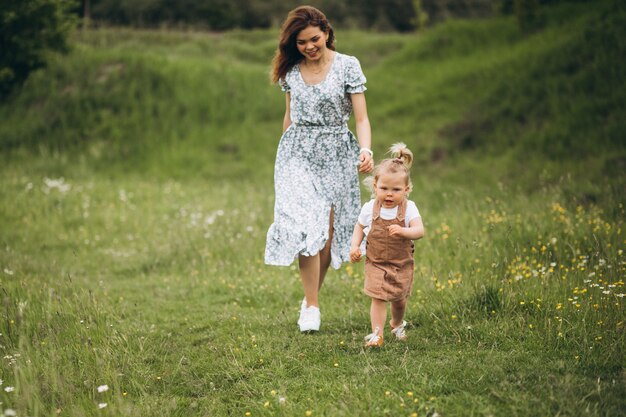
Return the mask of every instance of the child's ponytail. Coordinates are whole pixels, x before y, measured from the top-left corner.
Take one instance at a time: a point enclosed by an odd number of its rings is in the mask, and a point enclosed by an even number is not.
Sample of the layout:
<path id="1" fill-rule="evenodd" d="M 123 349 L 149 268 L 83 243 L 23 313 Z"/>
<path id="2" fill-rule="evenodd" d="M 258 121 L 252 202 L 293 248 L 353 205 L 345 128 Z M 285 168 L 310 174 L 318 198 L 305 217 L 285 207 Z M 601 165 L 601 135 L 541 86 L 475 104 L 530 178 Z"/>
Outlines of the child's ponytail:
<path id="1" fill-rule="evenodd" d="M 407 148 L 406 144 L 400 142 L 393 144 L 390 148 L 389 152 L 393 158 L 399 160 L 404 164 L 407 170 L 411 167 L 413 160 L 413 155 L 411 151 Z"/>

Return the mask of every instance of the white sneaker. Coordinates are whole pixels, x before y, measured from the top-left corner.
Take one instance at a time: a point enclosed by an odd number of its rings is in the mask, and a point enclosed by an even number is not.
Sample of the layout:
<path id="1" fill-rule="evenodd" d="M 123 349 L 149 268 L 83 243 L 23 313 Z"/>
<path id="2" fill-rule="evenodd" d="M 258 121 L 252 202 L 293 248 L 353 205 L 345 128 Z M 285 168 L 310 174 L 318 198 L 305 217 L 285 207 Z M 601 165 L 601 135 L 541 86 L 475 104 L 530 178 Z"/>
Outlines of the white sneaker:
<path id="1" fill-rule="evenodd" d="M 403 341 L 407 340 L 407 337 L 405 329 L 407 325 L 407 322 L 403 320 L 403 321 L 400 326 L 393 328 L 392 329 L 392 333 L 396 336 L 396 340 Z"/>
<path id="2" fill-rule="evenodd" d="M 319 308 L 314 306 L 310 306 L 302 310 L 298 323 L 301 332 L 315 331 L 319 331 L 321 320 L 321 316 Z"/>
<path id="3" fill-rule="evenodd" d="M 370 334 L 364 337 L 365 345 L 368 347 L 381 347 L 384 343 L 383 336 L 380 332 L 380 328 L 376 327 L 374 331 Z"/>
<path id="4" fill-rule="evenodd" d="M 298 325 L 301 321 L 303 316 L 303 314 L 304 311 L 307 307 L 306 297 L 304 297 L 301 304 L 298 321 L 297 320 Z"/>

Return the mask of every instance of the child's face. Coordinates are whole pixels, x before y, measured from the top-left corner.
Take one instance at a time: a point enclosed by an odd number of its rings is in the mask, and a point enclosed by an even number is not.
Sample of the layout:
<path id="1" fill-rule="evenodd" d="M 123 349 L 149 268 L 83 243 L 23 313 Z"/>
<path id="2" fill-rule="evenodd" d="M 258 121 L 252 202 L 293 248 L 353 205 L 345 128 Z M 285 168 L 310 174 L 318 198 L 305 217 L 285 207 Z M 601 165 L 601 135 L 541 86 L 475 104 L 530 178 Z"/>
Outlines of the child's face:
<path id="1" fill-rule="evenodd" d="M 409 188 L 406 182 L 405 174 L 397 173 L 383 173 L 378 178 L 374 185 L 376 197 L 377 200 L 381 203 L 382 207 L 388 208 L 392 208 L 400 204 L 407 194 Z"/>

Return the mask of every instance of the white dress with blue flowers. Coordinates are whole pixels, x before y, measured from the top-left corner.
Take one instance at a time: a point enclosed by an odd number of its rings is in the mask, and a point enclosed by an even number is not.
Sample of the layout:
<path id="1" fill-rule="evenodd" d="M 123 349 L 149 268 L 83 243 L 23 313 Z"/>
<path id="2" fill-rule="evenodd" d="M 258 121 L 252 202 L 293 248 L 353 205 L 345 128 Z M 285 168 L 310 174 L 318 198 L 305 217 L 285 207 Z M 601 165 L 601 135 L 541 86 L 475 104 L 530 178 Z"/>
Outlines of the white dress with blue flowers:
<path id="1" fill-rule="evenodd" d="M 336 53 L 325 80 L 317 84 L 309 85 L 304 82 L 298 65 L 294 66 L 280 83 L 282 90 L 290 93 L 290 108 L 291 124 L 283 134 L 279 143 L 275 165 L 275 198 L 274 221 L 268 230 L 265 255 L 265 264 L 289 266 L 298 255 L 311 256 L 317 254 L 325 245 L 329 237 L 329 221 L 331 208 L 334 208 L 334 230 L 331 248 L 331 266 L 337 270 L 342 263 L 349 260 L 349 250 L 352 233 L 360 211 L 360 194 L 358 176 L 358 162 L 359 148 L 356 138 L 346 125 L 352 111 L 350 94 L 364 92 L 366 79 L 356 57 Z"/>

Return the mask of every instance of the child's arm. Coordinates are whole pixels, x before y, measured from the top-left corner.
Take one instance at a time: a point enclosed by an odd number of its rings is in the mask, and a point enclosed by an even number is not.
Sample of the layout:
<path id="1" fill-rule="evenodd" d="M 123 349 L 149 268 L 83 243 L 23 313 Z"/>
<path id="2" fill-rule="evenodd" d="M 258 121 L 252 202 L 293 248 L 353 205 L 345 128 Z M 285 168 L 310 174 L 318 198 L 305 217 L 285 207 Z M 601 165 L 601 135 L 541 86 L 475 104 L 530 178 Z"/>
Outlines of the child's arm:
<path id="1" fill-rule="evenodd" d="M 417 240 L 423 237 L 425 233 L 423 223 L 421 217 L 416 217 L 409 222 L 409 227 L 402 227 L 398 225 L 393 225 L 389 226 L 389 235 L 392 236 L 397 235 L 404 238 L 413 240 Z"/>
<path id="2" fill-rule="evenodd" d="M 350 253 L 350 258 L 351 262 L 355 263 L 360 261 L 362 254 L 360 248 L 361 243 L 364 237 L 364 233 L 363 229 L 364 227 L 358 221 L 354 228 L 353 234 L 351 242 Z"/>

